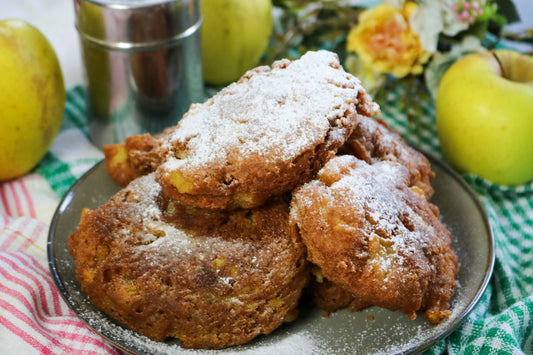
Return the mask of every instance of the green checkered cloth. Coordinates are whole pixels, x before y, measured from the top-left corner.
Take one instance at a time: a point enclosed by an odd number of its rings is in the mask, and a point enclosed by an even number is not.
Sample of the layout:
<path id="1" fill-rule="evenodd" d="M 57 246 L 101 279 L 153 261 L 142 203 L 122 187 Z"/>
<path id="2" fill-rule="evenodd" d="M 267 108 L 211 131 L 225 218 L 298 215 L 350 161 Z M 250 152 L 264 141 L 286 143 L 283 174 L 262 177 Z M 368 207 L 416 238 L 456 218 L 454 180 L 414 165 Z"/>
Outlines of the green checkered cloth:
<path id="1" fill-rule="evenodd" d="M 66 92 L 66 104 L 65 111 L 60 131 L 52 148 L 45 156 L 36 168 L 36 172 L 46 178 L 53 190 L 57 192 L 59 196 L 63 196 L 74 182 L 89 168 L 103 158 L 103 153 L 99 154 L 93 152 L 96 148 L 90 143 L 86 111 L 85 106 L 84 91 L 80 85 Z M 73 158 L 69 159 L 68 152 L 72 152 L 74 149 L 82 154 Z M 77 135 L 78 140 L 68 139 L 69 135 Z M 62 150 L 52 149 L 57 145 L 62 145 Z M 92 152 L 87 155 L 86 152 Z"/>
<path id="2" fill-rule="evenodd" d="M 495 265 L 491 282 L 477 307 L 455 332 L 426 352 L 428 354 L 533 354 L 533 182 L 516 187 L 499 186 L 471 173 L 462 176 L 474 191 L 486 210 L 495 239 Z M 404 97 L 406 87 L 399 87 L 389 93 L 381 106 L 383 116 L 390 126 L 400 132 L 410 144 L 443 160 L 436 131 L 434 102 L 423 88 L 419 88 L 416 96 L 417 104 L 404 110 L 398 107 Z"/>
<path id="3" fill-rule="evenodd" d="M 479 304 L 464 322 L 449 336 L 425 352 L 429 354 L 533 354 L 533 183 L 515 187 L 505 187 L 496 185 L 474 175 L 462 175 L 476 193 L 487 212 L 496 242 L 496 258 L 493 276 L 489 285 Z M 72 143 L 66 150 L 52 149 L 38 166 L 37 172 L 44 176 L 55 191 L 62 196 L 75 181 L 92 165 L 102 159 L 103 154 L 89 143 L 83 89 L 77 87 L 68 91 L 65 116 L 58 139 Z M 410 144 L 442 160 L 442 155 L 437 137 L 434 119 L 435 113 L 433 101 L 423 88 L 417 88 L 417 105 L 408 105 L 404 107 L 400 104 L 405 96 L 405 86 L 395 86 L 380 103 L 383 117 L 391 127 L 401 133 Z"/>

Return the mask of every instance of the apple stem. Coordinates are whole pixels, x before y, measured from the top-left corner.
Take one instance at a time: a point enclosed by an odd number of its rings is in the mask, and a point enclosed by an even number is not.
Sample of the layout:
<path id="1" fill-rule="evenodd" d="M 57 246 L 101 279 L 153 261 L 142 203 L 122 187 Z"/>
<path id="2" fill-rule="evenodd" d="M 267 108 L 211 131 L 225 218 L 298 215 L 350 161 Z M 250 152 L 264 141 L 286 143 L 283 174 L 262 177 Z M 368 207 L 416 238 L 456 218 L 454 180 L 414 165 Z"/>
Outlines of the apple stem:
<path id="1" fill-rule="evenodd" d="M 491 53 L 497 62 L 500 69 L 503 77 L 507 79 L 508 79 L 507 74 L 502 63 L 495 50 L 491 50 Z"/>

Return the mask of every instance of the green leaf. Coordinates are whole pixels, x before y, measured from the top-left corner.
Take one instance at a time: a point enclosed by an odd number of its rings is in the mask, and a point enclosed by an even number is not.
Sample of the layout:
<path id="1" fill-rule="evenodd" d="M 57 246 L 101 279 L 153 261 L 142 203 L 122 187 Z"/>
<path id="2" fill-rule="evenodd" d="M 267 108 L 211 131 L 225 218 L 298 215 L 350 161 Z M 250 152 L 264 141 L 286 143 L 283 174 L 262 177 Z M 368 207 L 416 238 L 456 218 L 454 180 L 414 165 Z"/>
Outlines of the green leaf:
<path id="1" fill-rule="evenodd" d="M 497 13 L 498 14 L 504 17 L 507 21 L 507 23 L 519 22 L 521 20 L 517 10 L 512 0 L 496 0 L 495 3 L 496 3 L 498 8 Z"/>

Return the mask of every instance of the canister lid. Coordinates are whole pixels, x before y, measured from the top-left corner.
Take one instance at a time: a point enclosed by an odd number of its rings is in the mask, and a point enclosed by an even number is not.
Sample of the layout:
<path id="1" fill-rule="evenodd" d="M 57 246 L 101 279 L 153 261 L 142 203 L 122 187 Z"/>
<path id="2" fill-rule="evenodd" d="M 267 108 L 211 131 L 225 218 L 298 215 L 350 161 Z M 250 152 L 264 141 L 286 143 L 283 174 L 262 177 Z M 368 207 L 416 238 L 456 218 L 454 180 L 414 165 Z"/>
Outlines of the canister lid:
<path id="1" fill-rule="evenodd" d="M 111 49 L 128 51 L 135 50 L 148 50 L 169 47 L 197 32 L 201 24 L 201 18 L 199 0 L 74 0 L 77 21 L 76 26 L 82 40 L 100 46 Z"/>

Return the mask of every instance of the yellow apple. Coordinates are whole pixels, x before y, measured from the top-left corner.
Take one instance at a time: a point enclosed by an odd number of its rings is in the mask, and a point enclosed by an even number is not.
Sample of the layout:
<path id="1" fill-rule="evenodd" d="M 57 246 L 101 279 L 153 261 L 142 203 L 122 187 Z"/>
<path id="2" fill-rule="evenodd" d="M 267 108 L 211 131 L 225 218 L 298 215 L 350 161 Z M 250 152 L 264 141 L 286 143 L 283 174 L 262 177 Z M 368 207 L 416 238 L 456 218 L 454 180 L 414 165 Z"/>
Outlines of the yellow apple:
<path id="1" fill-rule="evenodd" d="M 461 172 L 474 173 L 495 183 L 505 185 L 519 185 L 533 180 L 533 57 L 508 50 L 498 50 L 490 52 L 471 54 L 460 59 L 447 70 L 440 84 L 436 100 L 436 121 L 438 135 L 443 153 L 451 165 Z"/>
<path id="2" fill-rule="evenodd" d="M 49 149 L 61 125 L 65 104 L 65 90 L 61 68 L 54 50 L 48 41 L 40 31 L 25 21 L 12 19 L 0 20 L 0 182 L 23 175 L 35 167 Z"/>
<path id="3" fill-rule="evenodd" d="M 272 5 L 271 0 L 201 0 L 201 7 L 203 21 L 201 29 L 202 45 L 202 60 L 203 74 L 205 82 L 212 85 L 224 85 L 239 79 L 247 70 L 251 69 L 257 65 L 268 44 L 272 29 Z"/>

